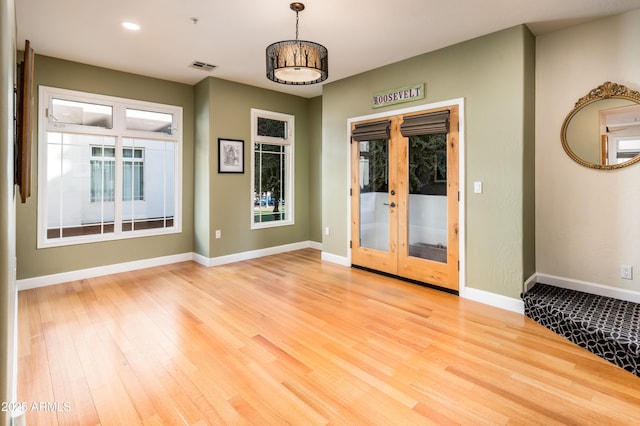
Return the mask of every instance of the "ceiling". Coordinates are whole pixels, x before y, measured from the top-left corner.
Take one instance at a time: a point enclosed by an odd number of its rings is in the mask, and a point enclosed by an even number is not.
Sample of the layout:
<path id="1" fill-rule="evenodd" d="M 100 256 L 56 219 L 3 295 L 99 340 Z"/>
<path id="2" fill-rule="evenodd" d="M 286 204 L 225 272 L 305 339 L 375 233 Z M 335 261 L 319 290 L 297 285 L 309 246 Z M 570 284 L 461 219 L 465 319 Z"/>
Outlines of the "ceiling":
<path id="1" fill-rule="evenodd" d="M 273 42 L 295 38 L 295 13 L 289 8 L 290 0 L 256 0 L 234 1 L 206 0 L 22 0 L 16 0 L 18 49 L 22 49 L 26 38 L 38 54 L 179 82 L 193 84 L 210 76 L 307 97 L 319 96 L 322 92 L 321 85 L 305 86 L 287 86 L 271 82 L 265 78 L 265 47 Z M 329 52 L 329 77 L 324 84 L 476 37 L 524 23 L 537 35 L 602 17 L 640 8 L 640 0 L 379 0 L 305 0 L 306 9 L 300 13 L 300 38 L 324 44 Z M 213 71 L 190 68 L 194 61 L 217 65 Z M 135 22 L 142 27 L 137 33 L 124 29 L 120 24 L 125 21 Z"/>

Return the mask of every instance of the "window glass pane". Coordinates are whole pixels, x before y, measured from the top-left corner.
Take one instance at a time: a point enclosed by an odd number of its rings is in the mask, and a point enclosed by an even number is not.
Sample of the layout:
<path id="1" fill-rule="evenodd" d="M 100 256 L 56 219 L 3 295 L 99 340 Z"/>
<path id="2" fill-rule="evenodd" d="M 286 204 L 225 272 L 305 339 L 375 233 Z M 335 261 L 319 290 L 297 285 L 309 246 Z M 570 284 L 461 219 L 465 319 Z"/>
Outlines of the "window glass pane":
<path id="1" fill-rule="evenodd" d="M 60 201 L 62 177 L 62 172 L 61 168 L 62 162 L 62 135 L 58 133 L 48 133 L 47 158 L 47 203 L 48 207 L 47 214 L 47 228 L 48 238 L 60 238 L 62 235 L 62 227 L 60 205 Z"/>
<path id="2" fill-rule="evenodd" d="M 176 147 L 174 142 L 125 138 L 124 141 L 125 145 L 134 147 L 128 148 L 129 157 L 123 161 L 123 231 L 127 232 L 136 230 L 172 227 L 174 223 L 175 181 L 175 155 Z"/>
<path id="3" fill-rule="evenodd" d="M 260 146 L 258 149 L 264 152 L 283 152 L 284 147 L 280 145 L 264 144 L 260 144 Z"/>
<path id="4" fill-rule="evenodd" d="M 61 238 L 113 232 L 114 209 L 113 202 L 107 202 L 109 197 L 113 200 L 113 160 L 106 160 L 102 157 L 93 155 L 104 151 L 106 145 L 115 146 L 115 138 L 89 135 L 48 133 L 47 168 L 48 177 L 47 186 L 47 238 Z"/>
<path id="5" fill-rule="evenodd" d="M 286 219 L 286 195 L 285 191 L 286 185 L 285 177 L 287 172 L 286 167 L 286 147 L 278 145 L 263 144 L 259 144 L 255 154 L 254 189 L 254 222 L 259 223 Z"/>
<path id="6" fill-rule="evenodd" d="M 76 135 L 64 135 L 62 166 L 63 174 L 61 180 L 61 196 L 60 196 L 63 233 L 63 237 L 69 236 L 69 230 L 81 229 L 86 225 L 94 225 L 96 221 L 91 216 L 83 217 L 82 211 L 83 197 L 83 192 L 81 188 L 88 185 L 88 175 L 84 172 L 89 170 L 83 166 L 83 162 L 86 166 L 89 162 L 88 152 L 89 148 L 83 140 Z M 89 233 L 95 233 L 95 228 L 91 227 Z"/>
<path id="7" fill-rule="evenodd" d="M 360 170 L 359 174 L 360 188 L 360 234 L 359 238 L 360 246 L 383 251 L 389 251 L 389 208 L 383 203 L 388 202 L 388 179 L 389 159 L 388 140 L 384 139 L 364 141 L 359 142 L 360 152 Z"/>
<path id="8" fill-rule="evenodd" d="M 123 164 L 123 200 L 128 201 L 143 200 L 144 189 L 143 164 L 142 162 L 135 162 L 125 161 Z"/>
<path id="9" fill-rule="evenodd" d="M 257 121 L 258 125 L 257 134 L 260 136 L 264 136 L 280 138 L 286 139 L 286 122 L 284 121 L 258 117 Z"/>
<path id="10" fill-rule="evenodd" d="M 375 140 L 371 141 L 360 142 L 360 179 L 361 193 L 388 193 L 388 145 L 387 140 Z"/>
<path id="11" fill-rule="evenodd" d="M 91 202 L 114 201 L 115 197 L 115 148 L 111 147 L 95 146 L 91 146 L 92 158 L 90 163 L 91 171 L 91 181 L 90 196 Z"/>
<path id="12" fill-rule="evenodd" d="M 102 105 L 93 103 L 79 102 L 53 98 L 51 106 L 51 110 L 49 115 L 54 123 L 59 123 L 80 125 L 104 128 L 110 129 L 113 128 L 113 108 L 108 105 Z"/>
<path id="13" fill-rule="evenodd" d="M 115 197 L 115 161 L 109 160 L 99 160 L 93 159 L 91 162 L 91 192 L 90 194 L 91 202 L 114 201 Z"/>
<path id="14" fill-rule="evenodd" d="M 409 137 L 409 174 L 408 179 L 410 192 L 408 205 L 409 209 L 408 233 L 409 247 L 409 255 L 438 262 L 447 263 L 447 176 L 446 133 Z"/>
<path id="15" fill-rule="evenodd" d="M 639 151 L 640 149 L 640 139 L 620 139 L 618 143 L 619 143 L 619 150 L 628 150 Z"/>
<path id="16" fill-rule="evenodd" d="M 126 128 L 129 130 L 136 130 L 160 133 L 168 134 L 172 134 L 173 115 L 168 113 L 163 113 L 127 108 L 126 111 Z"/>

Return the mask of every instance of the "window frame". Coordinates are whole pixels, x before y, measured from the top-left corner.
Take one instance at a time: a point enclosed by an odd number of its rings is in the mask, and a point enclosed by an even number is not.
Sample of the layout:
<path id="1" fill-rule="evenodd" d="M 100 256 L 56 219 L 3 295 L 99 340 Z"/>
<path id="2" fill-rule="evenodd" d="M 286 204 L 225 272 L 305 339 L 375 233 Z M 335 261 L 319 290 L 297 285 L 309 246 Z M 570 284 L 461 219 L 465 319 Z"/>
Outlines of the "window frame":
<path id="1" fill-rule="evenodd" d="M 295 170 L 295 115 L 286 114 L 253 108 L 251 110 L 251 164 L 250 168 L 251 172 L 250 185 L 250 229 L 252 230 L 295 225 L 295 201 L 294 192 L 295 186 L 294 182 Z M 285 219 L 265 222 L 255 222 L 254 208 L 255 196 L 255 166 L 256 144 L 266 144 L 284 146 L 286 163 L 285 168 L 285 194 L 287 194 L 284 206 L 285 210 Z M 265 136 L 258 135 L 258 118 L 262 118 L 286 122 L 286 137 L 282 138 Z"/>
<path id="2" fill-rule="evenodd" d="M 38 103 L 38 188 L 37 225 L 37 248 L 61 247 L 71 245 L 137 238 L 158 235 L 174 234 L 182 232 L 182 198 L 183 108 L 179 106 L 142 101 L 40 85 Z M 115 201 L 114 232 L 57 238 L 47 238 L 48 193 L 47 180 L 48 154 L 48 140 L 47 136 L 49 132 L 94 136 L 106 136 L 115 138 Z M 123 213 L 122 187 L 123 173 L 122 161 L 132 160 L 123 157 L 123 148 L 138 148 L 124 145 L 127 138 L 161 141 L 174 143 L 173 186 L 173 209 L 172 226 L 126 231 L 122 231 Z M 54 122 L 49 116 L 53 98 L 86 103 L 100 104 L 112 107 L 113 117 L 112 128 Z M 126 125 L 126 109 L 134 109 L 169 114 L 173 116 L 172 133 L 138 130 L 127 130 Z"/>

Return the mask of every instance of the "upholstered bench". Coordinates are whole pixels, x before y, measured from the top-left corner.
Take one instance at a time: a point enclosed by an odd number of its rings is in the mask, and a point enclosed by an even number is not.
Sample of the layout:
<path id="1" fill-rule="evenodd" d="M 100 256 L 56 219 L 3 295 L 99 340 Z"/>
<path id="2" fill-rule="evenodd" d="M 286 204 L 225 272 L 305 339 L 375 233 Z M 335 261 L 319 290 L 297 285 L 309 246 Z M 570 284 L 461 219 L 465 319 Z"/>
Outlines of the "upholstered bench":
<path id="1" fill-rule="evenodd" d="M 525 308 L 525 315 L 582 347 L 640 377 L 640 304 L 598 295 L 537 283 L 528 291 L 522 295 Z"/>

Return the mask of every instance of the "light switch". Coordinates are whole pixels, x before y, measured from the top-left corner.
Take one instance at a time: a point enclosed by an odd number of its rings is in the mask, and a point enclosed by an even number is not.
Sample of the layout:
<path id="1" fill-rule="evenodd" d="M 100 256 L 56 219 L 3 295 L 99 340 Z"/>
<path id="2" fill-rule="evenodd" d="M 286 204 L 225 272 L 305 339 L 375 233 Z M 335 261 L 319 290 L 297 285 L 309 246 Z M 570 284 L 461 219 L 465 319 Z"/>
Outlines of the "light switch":
<path id="1" fill-rule="evenodd" d="M 483 185 L 481 181 L 478 181 L 474 182 L 474 193 L 479 194 L 481 194 L 483 191 Z"/>

